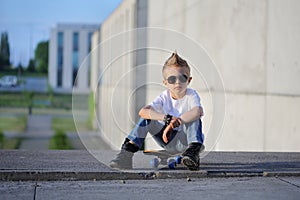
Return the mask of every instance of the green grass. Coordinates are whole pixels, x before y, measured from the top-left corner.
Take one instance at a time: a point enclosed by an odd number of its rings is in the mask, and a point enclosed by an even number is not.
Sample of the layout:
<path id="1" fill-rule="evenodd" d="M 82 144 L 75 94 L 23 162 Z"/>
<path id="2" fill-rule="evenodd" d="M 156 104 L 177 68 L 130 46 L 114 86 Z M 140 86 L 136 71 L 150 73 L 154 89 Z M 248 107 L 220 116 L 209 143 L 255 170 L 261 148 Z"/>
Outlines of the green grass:
<path id="1" fill-rule="evenodd" d="M 2 149 L 18 149 L 21 142 L 21 139 L 19 138 L 5 138 L 5 142 L 3 144 Z"/>
<path id="2" fill-rule="evenodd" d="M 32 114 L 39 114 L 56 115 L 69 115 L 71 118 L 72 114 L 72 110 L 61 109 L 57 108 L 35 108 L 32 110 Z M 12 107 L 1 107 L 0 109 L 0 113 L 1 115 L 9 113 L 11 115 L 27 115 L 28 113 L 28 109 L 27 107 L 21 108 L 23 107 L 16 107 L 18 108 Z"/>
<path id="3" fill-rule="evenodd" d="M 9 75 L 17 76 L 18 75 L 17 71 L 0 71 L 0 78 L 4 76 Z"/>
<path id="4" fill-rule="evenodd" d="M 91 129 L 93 129 L 94 113 L 95 113 L 95 106 L 94 93 L 90 93 L 89 98 L 88 104 L 89 106 L 89 118 L 87 124 L 88 122 L 88 127 Z"/>
<path id="5" fill-rule="evenodd" d="M 2 131 L 0 129 L 0 148 L 1 150 L 4 146 L 5 141 L 5 137 Z"/>
<path id="6" fill-rule="evenodd" d="M 55 130 L 60 130 L 64 131 L 75 132 L 76 130 L 75 124 L 74 123 L 73 118 L 53 118 L 52 121 L 52 129 Z"/>
<path id="7" fill-rule="evenodd" d="M 33 114 L 42 114 L 57 115 L 68 115 L 72 116 L 72 110 L 63 109 L 55 108 L 34 108 L 33 110 Z"/>
<path id="8" fill-rule="evenodd" d="M 57 117 L 52 119 L 52 129 L 55 130 L 61 130 L 67 132 L 75 132 L 77 131 L 75 125 L 73 118 L 61 118 Z M 82 131 L 91 130 L 90 126 L 89 128 L 89 124 L 88 120 L 77 120 L 76 123 L 78 130 Z"/>
<path id="9" fill-rule="evenodd" d="M 0 116 L 0 130 L 10 131 L 21 132 L 25 131 L 27 123 L 27 117 L 25 116 Z"/>
<path id="10" fill-rule="evenodd" d="M 65 150 L 72 149 L 72 147 L 69 140 L 68 139 L 64 131 L 60 130 L 58 130 L 54 133 L 56 134 L 51 138 L 50 142 L 49 149 L 56 150 Z"/>
<path id="11" fill-rule="evenodd" d="M 24 77 L 39 77 L 37 78 L 43 77 L 47 78 L 48 75 L 45 73 L 37 73 L 25 72 L 26 73 L 22 73 L 21 77 L 22 75 L 22 79 Z"/>
<path id="12" fill-rule="evenodd" d="M 84 110 L 88 111 L 89 107 L 90 96 L 88 95 L 80 95 L 76 94 L 78 95 L 73 95 L 73 100 L 72 98 L 73 104 L 73 108 L 77 110 Z"/>
<path id="13" fill-rule="evenodd" d="M 6 138 L 1 130 L 0 131 L 0 149 L 18 149 L 19 146 L 21 142 L 21 139 L 19 138 Z"/>
<path id="14" fill-rule="evenodd" d="M 34 102 L 38 101 L 40 102 L 45 101 L 45 102 L 49 101 L 52 103 L 49 105 L 40 105 L 42 104 L 37 105 L 33 104 L 33 108 L 58 108 L 62 109 L 71 110 L 72 106 L 72 95 L 68 94 L 54 94 L 50 93 L 48 94 L 25 92 L 27 91 L 20 93 L 18 93 L 2 92 L 0 96 L 0 107 L 27 107 Z M 87 95 L 81 95 L 83 96 L 79 98 L 83 99 L 77 107 L 78 108 L 86 109 L 84 108 L 89 106 L 88 105 L 88 99 Z"/>
<path id="15" fill-rule="evenodd" d="M 50 100 L 51 100 L 51 107 L 54 108 L 60 108 L 69 110 L 72 109 L 72 95 L 55 94 L 57 95 L 53 95 Z"/>
<path id="16" fill-rule="evenodd" d="M 2 92 L 0 96 L 0 107 L 27 107 L 28 105 L 28 100 L 26 95 L 22 93 L 8 93 Z"/>

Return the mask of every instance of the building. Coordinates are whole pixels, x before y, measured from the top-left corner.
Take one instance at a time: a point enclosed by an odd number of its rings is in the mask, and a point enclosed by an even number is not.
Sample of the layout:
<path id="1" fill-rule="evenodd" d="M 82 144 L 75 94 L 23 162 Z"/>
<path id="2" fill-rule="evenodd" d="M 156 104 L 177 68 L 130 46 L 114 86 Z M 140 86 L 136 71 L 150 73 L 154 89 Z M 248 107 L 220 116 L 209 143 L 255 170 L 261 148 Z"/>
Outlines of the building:
<path id="1" fill-rule="evenodd" d="M 80 70 L 80 66 L 83 64 L 88 66 L 90 63 L 89 59 L 86 59 L 89 54 L 91 50 L 91 40 L 93 32 L 99 28 L 99 25 L 79 24 L 58 24 L 57 26 L 51 29 L 49 49 L 49 83 L 53 90 L 59 92 L 72 92 L 74 86 L 74 91 L 82 93 L 89 93 L 90 83 L 90 75 L 89 68 L 84 68 L 84 70 Z"/>
<path id="2" fill-rule="evenodd" d="M 161 66 L 170 53 L 176 49 L 180 55 L 187 59 L 192 66 L 192 74 L 194 78 L 191 86 L 200 93 L 206 114 L 203 120 L 207 150 L 230 151 L 299 151 L 300 131 L 299 117 L 300 107 L 300 48 L 298 44 L 300 40 L 299 1 L 295 0 L 280 1 L 256 0 L 252 1 L 244 0 L 221 1 L 199 0 L 184 1 L 180 0 L 151 1 L 141 0 L 124 0 L 120 5 L 104 22 L 101 29 L 101 41 L 105 41 L 100 48 L 99 55 L 100 59 L 98 64 L 92 67 L 99 67 L 96 96 L 98 128 L 105 137 L 115 148 L 119 148 L 124 138 L 135 124 L 138 112 L 142 105 L 149 103 L 164 88 L 158 84 L 162 82 L 161 71 Z M 202 56 L 201 50 L 190 52 L 188 44 L 192 40 L 196 44 L 201 44 L 209 54 L 216 67 L 224 88 L 216 88 L 212 82 L 216 80 L 210 70 L 211 62 Z M 217 108 L 213 96 L 217 96 L 221 93 L 226 97 L 220 100 L 224 104 Z M 140 27 L 156 27 L 137 31 L 132 30 Z M 150 141 L 146 146 L 155 148 Z M 183 36 L 179 39 L 172 36 Z"/>

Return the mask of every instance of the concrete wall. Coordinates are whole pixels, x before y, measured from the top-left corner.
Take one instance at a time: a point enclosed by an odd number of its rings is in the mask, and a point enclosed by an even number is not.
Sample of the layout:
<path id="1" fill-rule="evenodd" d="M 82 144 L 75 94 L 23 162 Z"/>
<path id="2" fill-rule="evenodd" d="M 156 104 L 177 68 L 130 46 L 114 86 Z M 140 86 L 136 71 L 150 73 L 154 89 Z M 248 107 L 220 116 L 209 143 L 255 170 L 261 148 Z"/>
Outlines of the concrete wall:
<path id="1" fill-rule="evenodd" d="M 100 29 L 93 33 L 92 40 L 92 50 L 90 54 L 91 66 L 91 76 L 90 83 L 91 91 L 95 93 L 95 89 L 96 90 L 98 85 L 98 81 L 100 66 L 100 49 L 98 48 L 100 44 L 101 34 Z"/>
<path id="2" fill-rule="evenodd" d="M 146 63 L 145 52 L 140 52 L 139 59 L 137 59 L 137 52 L 133 51 L 138 45 L 140 41 L 135 40 L 136 33 L 128 31 L 140 26 L 144 26 L 146 14 L 146 12 L 140 12 L 147 8 L 133 0 L 122 2 L 112 15 L 105 20 L 101 26 L 101 34 L 100 38 L 101 44 L 96 48 L 99 48 L 99 73 L 98 71 L 99 86 L 96 91 L 97 107 L 98 116 L 97 117 L 97 124 L 104 138 L 115 148 L 119 149 L 126 136 L 134 126 L 137 118 L 136 107 L 137 104 L 143 104 L 146 90 L 136 93 L 135 86 L 141 77 L 146 75 L 136 67 Z M 93 63 L 92 68 L 96 67 Z M 139 15 L 139 20 L 136 19 Z"/>
<path id="3" fill-rule="evenodd" d="M 100 29 L 93 33 L 91 41 L 91 45 L 92 49 L 90 55 L 89 54 L 90 62 L 90 89 L 94 99 L 98 99 L 100 97 L 96 96 L 96 95 L 100 94 L 96 91 L 98 91 L 98 81 L 100 66 L 100 50 L 98 47 L 100 44 L 100 39 L 101 34 Z M 92 127 L 96 129 L 97 125 L 97 121 L 96 121 L 99 115 L 99 112 L 96 112 L 96 108 L 97 108 L 99 103 L 98 101 L 94 101 L 95 103 L 94 107 L 95 109 L 93 113 L 92 114 L 92 119 L 93 119 L 92 123 Z"/>
<path id="4" fill-rule="evenodd" d="M 204 47 L 215 64 L 223 80 L 226 99 L 224 103 L 226 109 L 223 128 L 219 135 L 215 146 L 209 139 L 212 135 L 206 135 L 210 145 L 214 150 L 231 151 L 299 151 L 300 133 L 299 115 L 300 109 L 300 70 L 299 64 L 300 54 L 300 14 L 299 10 L 300 2 L 296 0 L 283 1 L 279 0 L 231 0 L 227 1 L 213 0 L 152 0 L 143 5 L 147 7 L 147 26 L 173 30 L 188 37 Z M 204 125 L 204 132 L 209 134 L 214 128 L 214 120 L 219 111 L 214 109 L 214 103 L 211 97 L 217 93 L 217 89 L 204 84 L 214 79 L 213 74 L 202 73 L 206 75 L 201 77 L 201 72 L 206 70 L 205 65 L 211 65 L 208 60 L 203 67 L 200 61 L 193 63 L 195 57 L 198 52 L 189 52 L 186 48 L 185 43 L 163 34 L 158 37 L 150 31 L 145 34 L 148 45 L 159 41 L 164 48 L 159 50 L 148 48 L 146 57 L 147 63 L 145 79 L 147 83 L 151 80 L 153 84 L 147 84 L 147 92 L 145 103 L 149 102 L 165 88 L 161 85 L 162 78 L 160 74 L 162 65 L 171 52 L 176 49 L 178 53 L 192 63 L 192 74 L 194 78 L 192 85 L 200 93 L 205 110 Z M 102 30 L 103 36 L 102 40 L 116 33 L 135 27 L 137 12 L 141 12 L 145 7 L 139 10 L 135 5 L 141 1 L 125 0 L 103 24 L 106 28 Z M 134 116 L 140 107 L 130 104 L 126 105 L 121 103 L 119 117 L 128 116 L 120 111 L 125 107 L 130 107 L 129 111 Z M 106 52 L 100 55 L 103 61 L 118 53 L 111 50 L 112 45 L 104 47 Z M 135 61 L 134 57 L 128 57 L 128 63 L 131 64 Z M 111 99 L 100 99 L 99 103 L 110 102 Z M 110 107 L 107 111 L 99 110 L 101 114 L 111 113 Z M 137 83 L 133 73 L 131 85 Z M 124 89 L 124 99 L 127 99 L 128 90 Z M 125 72 L 119 71 L 118 78 Z M 149 147 L 153 148 L 153 143 L 149 142 Z M 107 84 L 104 90 L 110 90 Z M 117 131 L 111 127 L 111 131 Z M 200 75 L 196 72 L 200 71 Z"/>
<path id="5" fill-rule="evenodd" d="M 226 1 L 213 0 L 193 1 L 163 1 L 153 0 L 149 6 L 149 12 L 148 25 L 176 30 L 187 35 L 204 46 L 219 69 L 223 79 L 226 93 L 226 115 L 222 135 L 215 148 L 216 150 L 277 151 L 300 151 L 298 143 L 300 139 L 299 132 L 300 128 L 299 119 L 296 115 L 300 110 L 300 98 L 299 94 L 300 86 L 300 69 L 299 65 L 300 53 L 299 43 L 300 37 L 300 26 L 299 1 L 295 0 L 282 1 L 278 0 L 272 1 L 252 1 L 246 0 L 240 1 L 236 0 Z M 201 88 L 197 88 L 202 96 Z M 180 46 L 177 50 L 181 53 Z M 202 98 L 204 105 L 206 100 Z M 211 108 L 205 106 L 207 110 Z"/>

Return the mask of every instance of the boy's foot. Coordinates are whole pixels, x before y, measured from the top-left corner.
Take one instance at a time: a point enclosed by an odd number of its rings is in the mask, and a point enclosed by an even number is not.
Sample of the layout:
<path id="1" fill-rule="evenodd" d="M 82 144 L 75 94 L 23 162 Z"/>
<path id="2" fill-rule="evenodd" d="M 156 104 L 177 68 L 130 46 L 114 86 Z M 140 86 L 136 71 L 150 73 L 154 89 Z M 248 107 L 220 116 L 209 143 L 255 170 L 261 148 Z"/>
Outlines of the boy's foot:
<path id="1" fill-rule="evenodd" d="M 110 163 L 110 167 L 114 168 L 123 169 L 132 169 L 132 158 L 134 153 L 127 151 L 123 149 L 117 155 L 115 159 L 113 159 Z"/>
<path id="2" fill-rule="evenodd" d="M 199 155 L 202 145 L 203 144 L 197 143 L 191 143 L 182 155 L 183 156 L 182 161 L 185 166 L 188 167 L 189 170 L 194 170 L 192 171 L 199 170 L 200 163 L 200 159 Z"/>
<path id="3" fill-rule="evenodd" d="M 134 153 L 138 151 L 139 147 L 134 144 L 133 144 L 127 137 L 122 145 L 121 151 L 117 154 L 116 158 L 111 161 L 110 163 L 110 167 L 114 168 L 123 169 L 132 169 L 132 160 Z"/>

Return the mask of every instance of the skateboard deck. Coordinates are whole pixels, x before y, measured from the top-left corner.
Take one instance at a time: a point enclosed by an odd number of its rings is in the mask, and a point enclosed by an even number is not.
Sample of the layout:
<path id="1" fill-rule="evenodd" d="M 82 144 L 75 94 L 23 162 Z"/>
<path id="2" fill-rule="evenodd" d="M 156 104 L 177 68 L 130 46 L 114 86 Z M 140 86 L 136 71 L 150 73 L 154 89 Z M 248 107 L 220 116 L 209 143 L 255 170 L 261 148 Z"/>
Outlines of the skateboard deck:
<path id="1" fill-rule="evenodd" d="M 165 150 L 145 150 L 142 152 L 146 155 L 151 155 L 156 157 L 151 160 L 150 161 L 150 167 L 153 168 L 157 168 L 160 166 L 164 168 L 174 169 L 177 168 L 187 168 L 181 163 L 182 157 L 180 152 L 174 153 L 176 152 L 169 152 Z M 204 151 L 205 148 L 204 145 L 203 145 L 200 151 L 200 153 Z"/>

